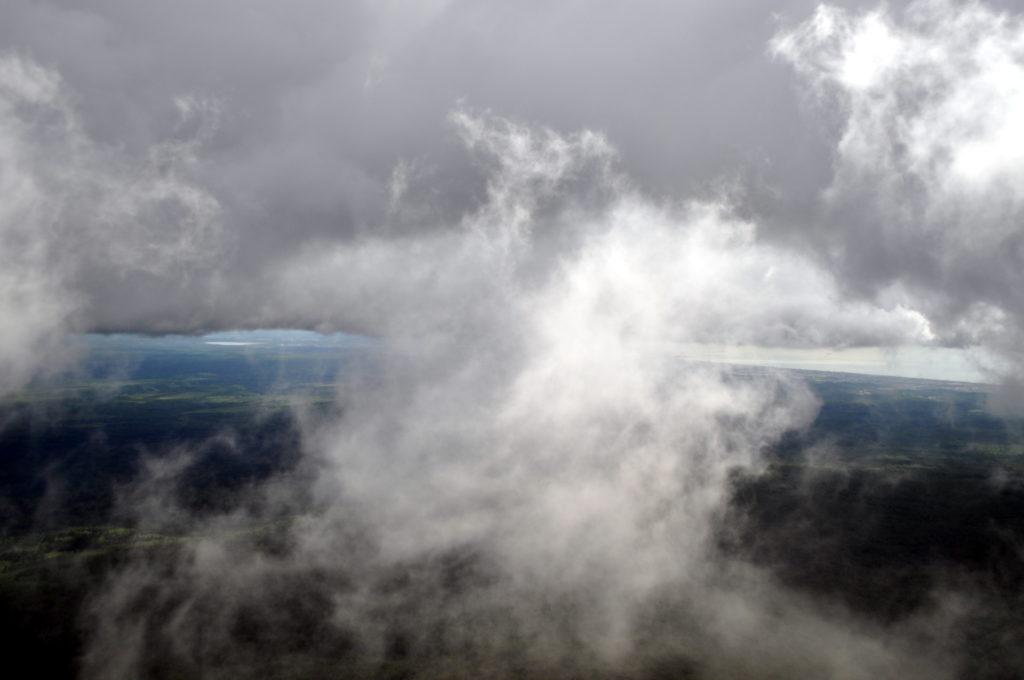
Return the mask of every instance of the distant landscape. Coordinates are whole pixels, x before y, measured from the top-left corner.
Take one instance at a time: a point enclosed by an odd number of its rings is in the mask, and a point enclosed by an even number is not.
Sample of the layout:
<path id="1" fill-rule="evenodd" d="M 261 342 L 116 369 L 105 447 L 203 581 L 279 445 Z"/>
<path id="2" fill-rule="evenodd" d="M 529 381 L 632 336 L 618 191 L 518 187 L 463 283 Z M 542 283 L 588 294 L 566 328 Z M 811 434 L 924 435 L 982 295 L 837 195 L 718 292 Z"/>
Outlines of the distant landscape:
<path id="1" fill-rule="evenodd" d="M 222 515 L 247 504 L 249 491 L 281 475 L 302 475 L 300 412 L 313 419 L 338 407 L 338 383 L 345 372 L 372 375 L 377 347 L 371 339 L 270 334 L 255 344 L 214 344 L 204 338 L 91 337 L 80 371 L 39 381 L 0 402 L 0 501 L 3 523 L 0 539 L 0 628 L 11 659 L 33 665 L 42 677 L 74 677 L 78 673 L 89 597 L 110 571 L 139 558 L 158 563 L 204 537 L 195 533 L 196 517 Z M 790 433 L 767 451 L 757 469 L 736 469 L 717 540 L 722 554 L 769 569 L 782 583 L 888 625 L 914 616 L 940 588 L 968 587 L 990 598 L 965 631 L 971 677 L 1009 677 L 1024 648 L 1024 561 L 1024 419 L 1002 417 L 988 408 L 989 389 L 984 385 L 808 371 L 799 373 L 821 401 L 819 413 L 808 430 Z M 331 642 L 303 630 L 327 625 L 309 610 L 288 630 L 252 634 L 262 653 L 305 657 L 294 677 L 301 677 L 322 658 L 335 676 L 395 677 L 410 652 L 399 643 L 375 665 L 363 667 L 344 640 Z M 119 500 L 159 462 L 172 463 L 174 502 L 192 513 L 177 531 L 148 527 Z M 289 513 L 261 517 L 226 539 L 273 553 L 296 517 L 315 510 L 300 503 Z M 452 555 L 453 578 L 473 579 L 474 565 Z M 747 380 L 767 370 L 746 366 L 733 369 L 735 380 Z M 672 660 L 651 666 L 669 674 Z"/>

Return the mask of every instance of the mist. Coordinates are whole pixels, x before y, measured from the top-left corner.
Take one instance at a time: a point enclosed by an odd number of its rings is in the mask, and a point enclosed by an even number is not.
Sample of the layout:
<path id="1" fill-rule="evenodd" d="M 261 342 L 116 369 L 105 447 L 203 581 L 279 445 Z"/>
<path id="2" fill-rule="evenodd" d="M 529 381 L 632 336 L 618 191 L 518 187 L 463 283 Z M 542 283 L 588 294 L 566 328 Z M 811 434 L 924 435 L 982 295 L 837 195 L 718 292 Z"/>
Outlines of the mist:
<path id="1" fill-rule="evenodd" d="M 759 470 L 762 452 L 787 432 L 807 427 L 815 415 L 817 400 L 797 379 L 772 371 L 754 374 L 680 359 L 675 343 L 720 336 L 762 342 L 780 331 L 768 323 L 800 298 L 801 315 L 829 308 L 823 272 L 796 258 L 782 277 L 771 275 L 783 255 L 753 242 L 753 226 L 730 215 L 726 204 L 659 204 L 629 188 L 605 139 L 589 132 L 569 136 L 459 111 L 452 119 L 490 168 L 486 202 L 446 233 L 364 240 L 307 258 L 303 269 L 282 272 L 283 292 L 303 314 L 301 291 L 381 334 L 385 359 L 378 375 L 342 386 L 337 420 L 318 421 L 306 431 L 307 466 L 297 479 L 275 481 L 255 504 L 259 512 L 202 520 L 217 525 L 277 516 L 303 492 L 309 508 L 290 523 L 270 556 L 210 537 L 184 553 L 166 574 L 133 565 L 116 577 L 93 605 L 97 637 L 86 661 L 93 677 L 145 674 L 155 658 L 193 673 L 224 666 L 226 674 L 255 672 L 236 620 L 255 608 L 264 627 L 278 603 L 269 597 L 310 599 L 318 637 L 309 644 L 339 645 L 352 673 L 393 659 L 416 675 L 594 675 L 643 673 L 660 664 L 702 677 L 941 675 L 951 669 L 942 633 L 956 618 L 939 605 L 922 620 L 887 628 L 789 593 L 766 574 L 718 552 L 715 534 L 727 505 L 732 473 Z M 833 311 L 830 324 L 914 334 L 921 324 L 912 314 L 852 304 Z M 141 516 L 146 526 L 180 514 L 160 504 Z M 308 283 L 336 281 L 334 296 Z M 387 304 L 366 309 L 366 296 Z M 218 534 L 202 522 L 196 532 Z"/>
<path id="2" fill-rule="evenodd" d="M 881 615 L 788 582 L 782 568 L 746 554 L 788 544 L 791 534 L 749 537 L 754 521 L 735 500 L 749 480 L 771 479 L 774 452 L 810 432 L 822 402 L 799 373 L 693 360 L 693 346 L 801 351 L 969 351 L 987 359 L 973 370 L 997 384 L 1003 411 L 1018 414 L 1023 333 L 1020 156 L 1024 23 L 1012 5 L 921 0 L 891 5 L 784 3 L 773 11 L 750 2 L 537 5 L 305 3 L 293 8 L 225 2 L 143 8 L 131 3 L 8 3 L 0 12 L 0 394 L 10 394 L 76 365 L 76 333 L 194 333 L 267 328 L 358 333 L 375 347 L 372 368 L 340 372 L 328 409 L 293 400 L 296 441 L 281 437 L 287 464 L 214 507 L 198 509 L 181 500 L 190 470 L 209 448 L 242 451 L 234 431 L 148 453 L 136 479 L 117 487 L 115 515 L 142 533 L 191 537 L 119 561 L 87 595 L 81 616 L 81 677 L 435 677 L 952 678 L 977 669 L 969 622 L 1006 613 L 997 588 L 935 569 L 925 596 L 897 615 Z M 807 551 L 826 539 L 794 530 Z M 826 441 L 810 451 L 815 462 L 833 455 Z"/>

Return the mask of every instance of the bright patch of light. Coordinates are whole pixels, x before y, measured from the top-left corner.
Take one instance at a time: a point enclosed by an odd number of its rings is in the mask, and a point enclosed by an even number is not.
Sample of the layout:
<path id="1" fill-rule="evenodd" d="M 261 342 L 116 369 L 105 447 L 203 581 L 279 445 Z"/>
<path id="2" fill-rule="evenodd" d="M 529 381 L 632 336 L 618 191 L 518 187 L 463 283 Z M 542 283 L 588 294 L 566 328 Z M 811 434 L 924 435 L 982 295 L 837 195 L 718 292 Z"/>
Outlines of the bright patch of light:
<path id="1" fill-rule="evenodd" d="M 978 348 L 957 348 L 912 346 L 892 347 L 867 347 L 827 349 L 773 348 L 745 345 L 718 345 L 692 343 L 679 347 L 680 356 L 685 360 L 791 369 L 977 383 L 990 382 L 998 361 L 994 356 Z"/>
<path id="2" fill-rule="evenodd" d="M 847 87 L 859 89 L 869 87 L 878 82 L 882 74 L 897 58 L 900 47 L 900 42 L 877 13 L 869 16 L 860 24 L 842 61 L 839 78 Z"/>

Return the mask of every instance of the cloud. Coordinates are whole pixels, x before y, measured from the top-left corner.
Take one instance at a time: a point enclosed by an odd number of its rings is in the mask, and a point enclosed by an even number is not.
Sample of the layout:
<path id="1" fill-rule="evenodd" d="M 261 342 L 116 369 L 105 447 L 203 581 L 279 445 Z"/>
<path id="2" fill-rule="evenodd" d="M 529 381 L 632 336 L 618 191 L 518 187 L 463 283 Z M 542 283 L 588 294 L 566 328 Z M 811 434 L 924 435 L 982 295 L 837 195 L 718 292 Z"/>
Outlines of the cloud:
<path id="1" fill-rule="evenodd" d="M 977 320 L 996 319 L 1008 311 L 994 300 L 961 300 L 963 315 L 942 302 L 942 294 L 895 269 L 930 266 L 926 248 L 910 249 L 902 260 L 881 242 L 908 240 L 914 228 L 893 227 L 887 238 L 858 238 L 873 202 L 830 198 L 830 213 L 822 215 L 819 199 L 829 182 L 830 140 L 801 120 L 792 88 L 794 76 L 826 83 L 801 67 L 792 73 L 765 52 L 778 22 L 802 17 L 810 6 L 797 1 L 772 13 L 737 1 L 708 12 L 656 3 L 627 12 L 586 3 L 559 8 L 511 8 L 499 4 L 423 3 L 400 13 L 391 6 L 310 2 L 299 10 L 226 2 L 206 3 L 189 11 L 143 10 L 112 1 L 85 8 L 15 3 L 8 12 L 9 41 L 31 62 L 57 69 L 80 134 L 126 173 L 169 161 L 183 216 L 138 213 L 131 219 L 221 225 L 192 250 L 206 252 L 213 266 L 154 272 L 154 257 L 169 261 L 188 240 L 151 244 L 160 255 L 109 234 L 106 238 L 125 260 L 147 258 L 147 275 L 111 276 L 101 262 L 79 262 L 77 279 L 66 289 L 81 300 L 80 328 L 93 330 L 188 331 L 261 326 L 369 328 L 366 309 L 308 309 L 304 291 L 291 303 L 277 288 L 281 271 L 288 284 L 307 265 L 327 278 L 305 283 L 311 291 L 332 284 L 329 261 L 394 236 L 429 254 L 490 200 L 486 163 L 512 155 L 486 153 L 487 141 L 451 117 L 451 110 L 490 110 L 564 130 L 581 129 L 610 147 L 604 168 L 591 163 L 588 172 L 613 171 L 626 188 L 582 176 L 559 186 L 565 201 L 589 201 L 591 222 L 626 189 L 654 208 L 644 221 L 688 221 L 679 203 L 723 204 L 725 213 L 740 214 L 760 258 L 779 258 L 771 277 L 803 280 L 816 267 L 817 283 L 800 289 L 826 291 L 812 303 L 791 284 L 792 304 L 764 321 L 766 343 L 809 345 L 890 344 L 938 337 L 942 342 L 975 342 Z M 556 259 L 580 231 L 565 216 L 534 251 Z M 834 330 L 824 308 L 803 312 L 826 299 L 853 322 Z M 756 342 L 751 333 L 725 330 L 716 334 Z M 110 200 L 106 219 L 127 219 Z M 466 141 L 480 152 L 472 157 L 461 151 Z M 841 210 L 849 211 L 850 229 L 841 226 Z M 818 260 L 806 265 L 792 247 Z M 426 263 L 404 263 L 411 275 Z M 880 36 L 890 24 L 877 14 Z M 574 196 L 595 189 L 605 196 Z"/>
<path id="2" fill-rule="evenodd" d="M 917 306 L 931 321 L 937 336 L 947 343 L 993 343 L 1008 349 L 1018 344 L 1023 309 L 1019 295 L 1022 259 L 1020 222 L 1024 211 L 1020 190 L 1024 161 L 1019 152 L 1024 106 L 1020 85 L 1024 69 L 1024 24 L 1019 17 L 976 2 L 959 3 L 924 0 L 897 12 L 883 8 L 857 13 L 823 5 L 810 19 L 776 37 L 772 47 L 804 80 L 813 99 L 812 110 L 833 115 L 841 130 L 836 142 L 832 181 L 823 196 L 822 230 L 830 264 L 850 287 L 873 294 L 895 286 L 918 301 Z"/>
<path id="3" fill-rule="evenodd" d="M 0 389 L 17 388 L 39 371 L 57 368 L 64 353 L 63 335 L 77 329 L 88 329 L 93 323 L 91 312 L 97 303 L 89 288 L 98 282 L 109 289 L 126 286 L 139 277 L 165 280 L 213 266 L 222 242 L 219 227 L 220 210 L 216 199 L 187 179 L 193 147 L 187 142 L 167 143 L 151 147 L 145 159 L 136 163 L 120 154 L 117 148 L 96 144 L 84 131 L 60 75 L 14 53 L 0 57 L 0 193 L 0 317 L 4 326 L 0 346 Z"/>
<path id="4" fill-rule="evenodd" d="M 311 0 L 284 9 L 275 3 L 222 0 L 146 9 L 118 0 L 73 5 L 17 1 L 6 5 L 0 39 L 28 60 L 60 74 L 83 133 L 101 148 L 116 148 L 125 162 L 143 164 L 150 150 L 173 141 L 190 143 L 189 179 L 217 201 L 230 246 L 218 252 L 218 282 L 199 277 L 186 285 L 142 282 L 124 289 L 112 285 L 101 271 L 82 279 L 82 294 L 90 303 L 88 327 L 103 330 L 200 330 L 249 324 L 262 291 L 245 298 L 255 279 L 315 244 L 345 242 L 386 223 L 395 232 L 425 232 L 451 225 L 485 200 L 480 171 L 467 158 L 446 117 L 459 101 L 520 120 L 539 121 L 559 130 L 594 129 L 616 144 L 624 171 L 656 195 L 688 196 L 752 165 L 763 171 L 770 148 L 798 148 L 793 137 L 801 135 L 788 90 L 770 85 L 786 82 L 790 74 L 766 58 L 763 47 L 774 27 L 771 12 L 734 2 L 712 12 L 655 1 L 628 11 L 599 3 L 577 3 L 560 8 L 499 3 L 335 3 Z M 418 218 L 388 216 L 392 171 L 403 165 L 417 170 L 410 190 L 426 199 Z M 781 108 L 781 115 L 749 120 L 729 112 L 748 109 L 771 111 Z"/>
<path id="5" fill-rule="evenodd" d="M 956 616 L 942 611 L 894 626 L 880 626 L 789 593 L 762 573 L 718 554 L 714 537 L 736 469 L 758 470 L 761 452 L 786 432 L 809 424 L 818 405 L 805 385 L 778 373 L 747 374 L 684 362 L 675 355 L 673 340 L 730 336 L 795 339 L 760 325 L 800 288 L 814 308 L 852 327 L 866 320 L 897 334 L 921 331 L 914 315 L 830 304 L 826 275 L 806 262 L 757 244 L 751 224 L 732 218 L 723 204 L 659 204 L 634 191 L 615 169 L 611 146 L 593 131 L 566 135 L 460 109 L 452 119 L 487 171 L 485 201 L 453 226 L 418 235 L 384 233 L 307 254 L 280 272 L 280 297 L 299 318 L 315 313 L 327 324 L 353 319 L 381 334 L 383 364 L 370 381 L 355 376 L 339 393 L 341 416 L 307 428 L 305 467 L 299 478 L 270 484 L 255 516 L 242 513 L 200 521 L 192 533 L 203 536 L 162 566 L 132 561 L 93 599 L 87 677 L 140 673 L 152 666 L 243 674 L 270 667 L 286 648 L 315 675 L 318 663 L 343 663 L 354 675 L 405 662 L 421 676 L 542 674 L 641 673 L 651 662 L 699 676 L 944 677 L 953 655 L 935 644 Z M 240 531 L 304 494 L 310 499 L 269 552 L 236 541 Z M 149 524 L 181 515 L 162 508 L 154 518 L 139 509 Z"/>
<path id="6" fill-rule="evenodd" d="M 779 587 L 770 574 L 722 557 L 712 541 L 736 469 L 758 470 L 762 449 L 812 420 L 817 405 L 804 385 L 785 377 L 687 364 L 676 355 L 688 342 L 805 347 L 982 343 L 1012 353 L 1021 338 L 1020 156 L 1011 142 L 1019 133 L 1021 21 L 983 5 L 921 2 L 896 10 L 819 9 L 805 21 L 810 3 L 630 3 L 421 3 L 188 3 L 161 8 L 110 0 L 87 6 L 13 1 L 5 10 L 0 35 L 15 50 L 0 60 L 0 389 L 16 388 L 62 355 L 61 336 L 77 330 L 163 332 L 265 327 L 359 330 L 382 338 L 381 374 L 342 385 L 340 416 L 308 425 L 302 470 L 262 486 L 247 509 L 202 520 L 174 510 L 149 486 L 124 502 L 147 522 L 192 522 L 194 537 L 163 562 L 129 561 L 94 595 L 85 671 L 88 677 L 144 675 L 156 665 L 188 673 L 322 673 L 340 658 L 357 670 L 405 657 L 426 673 L 468 672 L 452 659 L 471 659 L 493 677 L 523 670 L 642 673 L 651 659 L 703 677 L 941 677 L 955 673 L 958 649 L 946 643 L 960 613 L 953 598 L 911 620 L 886 626 Z M 284 515 L 295 520 L 254 537 L 251 525 Z"/>
<path id="7" fill-rule="evenodd" d="M 466 336 L 489 331 L 474 324 L 487 314 L 476 305 L 501 306 L 509 315 L 560 300 L 565 316 L 549 320 L 551 332 L 575 341 L 574 323 L 591 323 L 590 315 L 608 314 L 609 322 L 625 324 L 614 332 L 643 334 L 650 343 L 722 342 L 776 346 L 831 346 L 929 342 L 932 336 L 927 318 L 899 302 L 888 306 L 846 299 L 829 273 L 798 253 L 759 241 L 757 225 L 737 217 L 727 199 L 700 201 L 658 201 L 638 191 L 618 167 L 615 151 L 604 137 L 590 130 L 564 137 L 547 128 L 535 129 L 489 114 L 478 115 L 461 108 L 452 115 L 453 124 L 490 174 L 485 187 L 486 202 L 446 228 L 396 236 L 388 229 L 340 244 L 318 243 L 282 265 L 264 305 L 265 323 L 289 314 L 296 324 L 315 322 L 326 328 L 351 326 L 376 334 L 428 338 L 439 332 L 436 319 L 422 315 L 444 304 L 454 314 L 442 332 L 467 324 Z"/>

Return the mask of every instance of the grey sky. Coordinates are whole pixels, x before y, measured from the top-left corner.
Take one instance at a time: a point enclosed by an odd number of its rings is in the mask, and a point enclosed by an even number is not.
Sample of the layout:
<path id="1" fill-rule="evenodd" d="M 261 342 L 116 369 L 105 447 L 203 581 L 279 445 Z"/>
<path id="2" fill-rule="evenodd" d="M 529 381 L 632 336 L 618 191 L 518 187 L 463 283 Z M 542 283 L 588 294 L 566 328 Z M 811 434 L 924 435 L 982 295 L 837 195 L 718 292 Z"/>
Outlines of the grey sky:
<path id="1" fill-rule="evenodd" d="M 1004 96 L 1004 115 L 960 117 L 949 102 L 971 101 L 983 112 L 1006 88 L 973 72 L 1020 77 L 1019 28 L 1012 5 L 941 2 L 893 3 L 873 20 L 874 2 L 816 11 L 814 2 L 468 2 L 374 3 L 300 2 L 80 3 L 7 0 L 0 9 L 0 44 L 5 62 L 4 147 L 10 208 L 2 230 L 11 281 L 3 287 L 8 323 L 35 330 L 10 334 L 4 364 L 24 367 L 38 338 L 67 331 L 201 331 L 236 327 L 279 326 L 385 332 L 416 298 L 410 284 L 321 266 L 319 279 L 300 282 L 324 298 L 313 302 L 288 288 L 316 254 L 375 243 L 402 258 L 453 232 L 486 203 L 501 149 L 468 146 L 452 111 L 571 134 L 592 129 L 610 145 L 615 186 L 583 176 L 558 188 L 563 197 L 539 212 L 532 268 L 536 277 L 581 246 L 563 209 L 607 210 L 623 192 L 654 207 L 700 200 L 722 206 L 724 218 L 749 221 L 761 260 L 778 259 L 773 276 L 788 276 L 789 303 L 762 305 L 754 288 L 728 324 L 718 317 L 714 302 L 745 291 L 705 286 L 694 341 L 825 347 L 919 343 L 988 345 L 1013 354 L 1020 338 L 1021 206 L 1013 181 L 1024 159 L 996 152 L 1021 99 Z M 835 61 L 874 49 L 856 37 L 874 21 L 900 46 L 872 83 L 849 84 Z M 952 143 L 995 158 L 968 191 L 955 189 L 946 165 Z M 916 59 L 925 44 L 955 51 L 957 60 Z M 26 81 L 49 81 L 46 99 L 26 100 Z M 813 32 L 822 11 L 834 20 L 831 34 Z M 360 301 L 330 298 L 337 289 L 362 290 Z"/>

